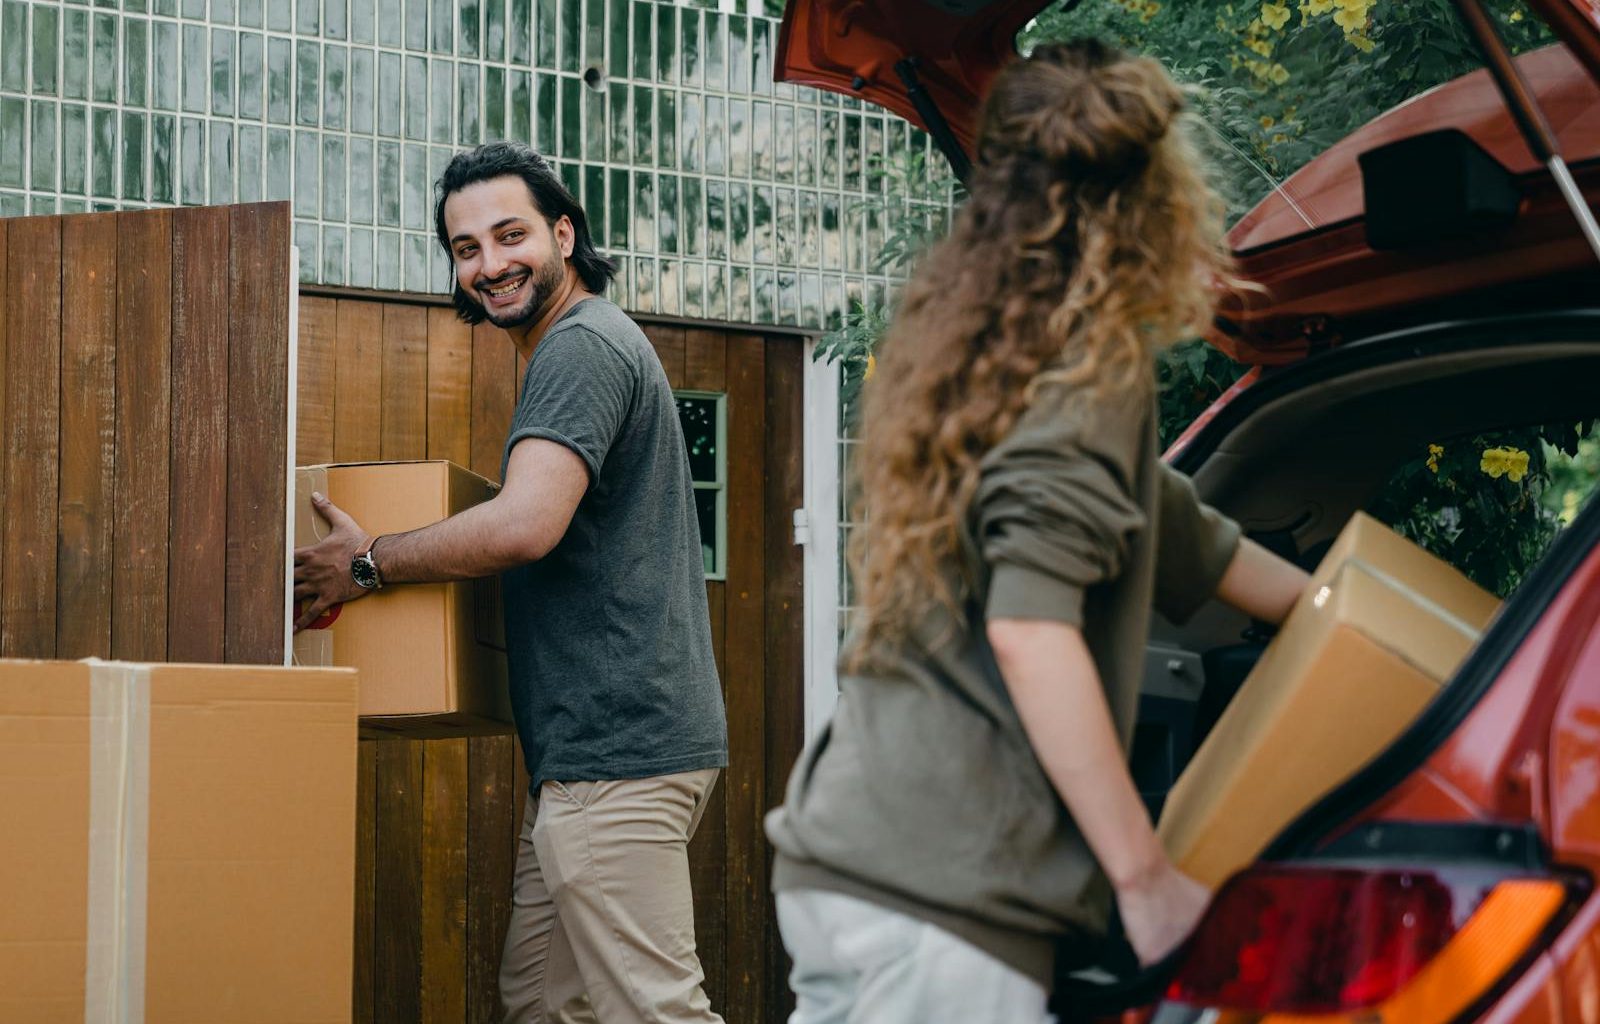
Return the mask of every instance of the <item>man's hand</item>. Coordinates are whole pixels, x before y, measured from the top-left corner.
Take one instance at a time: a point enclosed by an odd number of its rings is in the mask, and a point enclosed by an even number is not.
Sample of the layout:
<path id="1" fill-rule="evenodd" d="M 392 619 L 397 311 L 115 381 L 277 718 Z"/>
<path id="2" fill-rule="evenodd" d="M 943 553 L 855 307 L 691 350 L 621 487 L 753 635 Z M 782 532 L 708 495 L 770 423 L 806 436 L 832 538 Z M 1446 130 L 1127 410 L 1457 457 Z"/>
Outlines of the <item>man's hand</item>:
<path id="1" fill-rule="evenodd" d="M 312 507 L 331 526 L 331 532 L 315 545 L 294 550 L 294 599 L 301 604 L 302 612 L 293 626 L 296 632 L 306 628 L 334 606 L 366 596 L 370 592 L 356 583 L 351 572 L 351 564 L 356 554 L 365 549 L 372 539 L 354 520 L 320 493 L 312 493 Z"/>

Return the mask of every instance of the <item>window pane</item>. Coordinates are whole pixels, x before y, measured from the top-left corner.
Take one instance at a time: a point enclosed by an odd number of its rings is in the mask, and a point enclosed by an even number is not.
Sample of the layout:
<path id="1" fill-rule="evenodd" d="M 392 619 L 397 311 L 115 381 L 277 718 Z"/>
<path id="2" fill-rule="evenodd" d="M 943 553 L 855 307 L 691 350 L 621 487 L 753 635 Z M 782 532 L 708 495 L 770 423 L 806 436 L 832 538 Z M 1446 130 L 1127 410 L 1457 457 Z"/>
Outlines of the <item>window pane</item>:
<path id="1" fill-rule="evenodd" d="M 717 528 L 717 508 L 719 491 L 714 489 L 696 489 L 694 493 L 702 548 L 704 571 L 708 574 L 715 574 L 717 570 L 716 536 Z"/>
<path id="2" fill-rule="evenodd" d="M 676 401 L 690 463 L 692 479 L 697 482 L 718 482 L 717 421 L 717 398 L 678 397 Z"/>

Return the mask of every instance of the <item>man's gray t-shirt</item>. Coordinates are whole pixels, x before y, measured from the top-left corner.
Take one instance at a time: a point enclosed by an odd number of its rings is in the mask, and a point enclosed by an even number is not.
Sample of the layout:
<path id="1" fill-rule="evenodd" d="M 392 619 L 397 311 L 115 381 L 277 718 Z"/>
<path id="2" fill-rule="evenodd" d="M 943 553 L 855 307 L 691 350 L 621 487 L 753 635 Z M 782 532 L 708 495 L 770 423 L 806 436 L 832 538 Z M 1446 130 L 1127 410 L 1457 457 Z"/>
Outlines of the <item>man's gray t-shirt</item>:
<path id="1" fill-rule="evenodd" d="M 673 394 L 655 352 L 638 326 L 614 304 L 599 297 L 583 300 L 554 325 L 535 349 L 512 422 L 505 453 L 525 438 L 543 438 L 566 446 L 588 467 L 589 485 L 564 536 L 546 557 L 502 574 L 512 703 L 534 790 L 543 782 L 646 777 L 727 765 L 726 722 L 712 648 L 701 547 L 688 460 Z"/>

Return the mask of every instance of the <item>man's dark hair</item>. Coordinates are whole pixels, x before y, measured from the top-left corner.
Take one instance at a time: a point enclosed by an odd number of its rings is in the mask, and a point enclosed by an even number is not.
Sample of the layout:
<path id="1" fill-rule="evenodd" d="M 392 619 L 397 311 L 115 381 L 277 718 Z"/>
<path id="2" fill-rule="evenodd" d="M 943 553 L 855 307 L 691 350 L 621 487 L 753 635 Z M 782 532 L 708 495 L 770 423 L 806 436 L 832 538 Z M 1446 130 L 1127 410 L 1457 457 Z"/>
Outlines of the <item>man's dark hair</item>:
<path id="1" fill-rule="evenodd" d="M 450 161 L 436 185 L 435 221 L 438 240 L 451 260 L 453 298 L 458 317 L 471 325 L 486 320 L 486 313 L 482 305 L 466 295 L 455 278 L 453 254 L 444 214 L 445 202 L 449 196 L 472 184 L 508 175 L 518 176 L 526 183 L 537 209 L 551 226 L 563 215 L 573 224 L 575 238 L 573 252 L 569 259 L 587 290 L 601 295 L 617 272 L 616 262 L 600 254 L 594 247 L 584 210 L 549 164 L 530 147 L 512 142 L 491 142 L 459 154 Z"/>

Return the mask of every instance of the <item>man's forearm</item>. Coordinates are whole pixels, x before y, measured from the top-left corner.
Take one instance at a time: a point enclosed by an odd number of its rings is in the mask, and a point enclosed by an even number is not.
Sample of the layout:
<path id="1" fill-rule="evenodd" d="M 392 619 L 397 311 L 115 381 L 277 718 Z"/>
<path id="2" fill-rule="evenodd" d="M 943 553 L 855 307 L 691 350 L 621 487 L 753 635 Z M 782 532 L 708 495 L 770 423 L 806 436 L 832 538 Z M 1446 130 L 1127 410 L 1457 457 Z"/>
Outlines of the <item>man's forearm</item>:
<path id="1" fill-rule="evenodd" d="M 505 521 L 505 511 L 496 505 L 498 498 L 466 510 L 440 522 L 410 532 L 382 535 L 373 554 L 385 584 L 439 582 L 490 576 L 536 559 L 543 553 L 529 550 L 524 539 L 525 532 L 514 529 Z"/>

